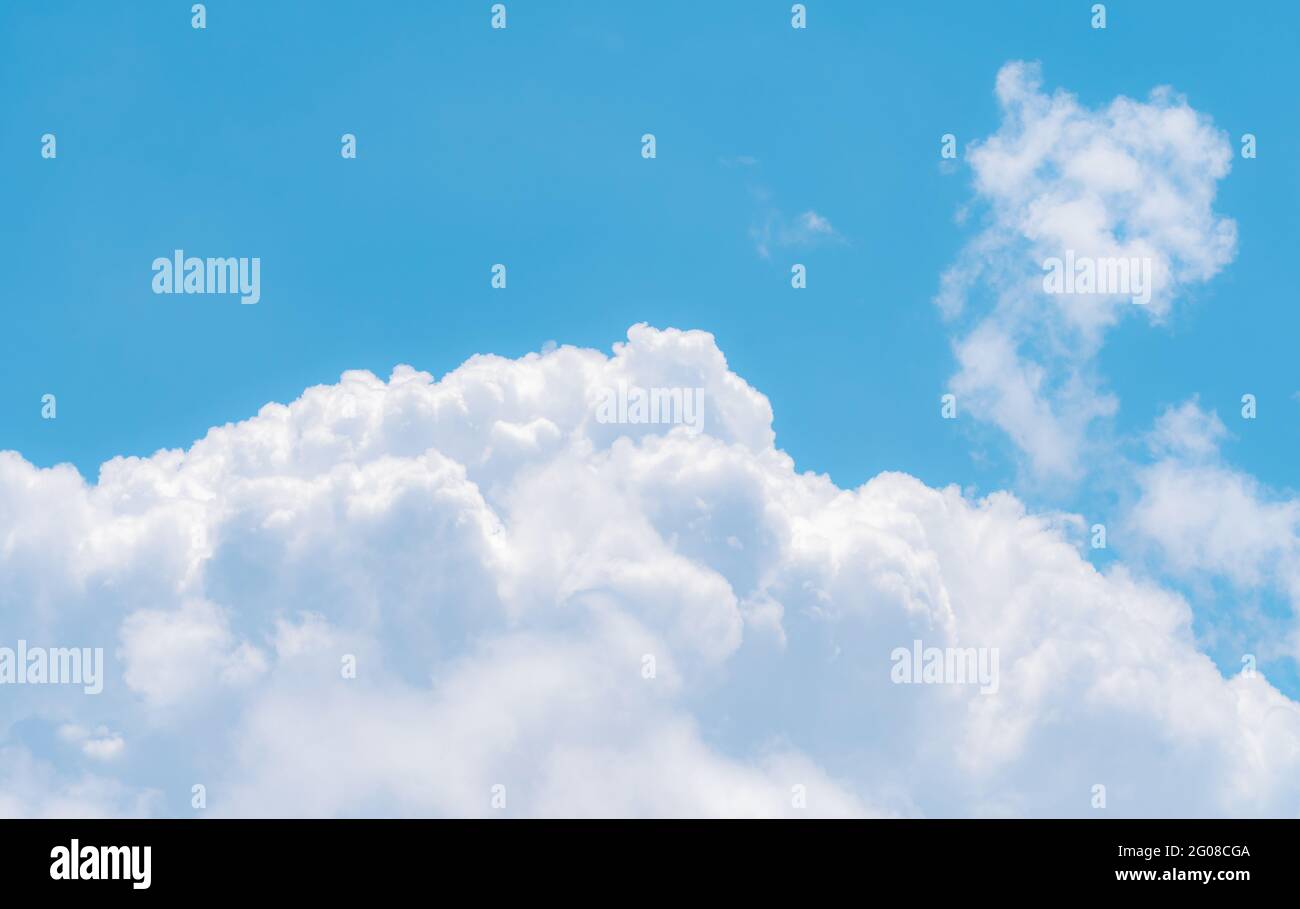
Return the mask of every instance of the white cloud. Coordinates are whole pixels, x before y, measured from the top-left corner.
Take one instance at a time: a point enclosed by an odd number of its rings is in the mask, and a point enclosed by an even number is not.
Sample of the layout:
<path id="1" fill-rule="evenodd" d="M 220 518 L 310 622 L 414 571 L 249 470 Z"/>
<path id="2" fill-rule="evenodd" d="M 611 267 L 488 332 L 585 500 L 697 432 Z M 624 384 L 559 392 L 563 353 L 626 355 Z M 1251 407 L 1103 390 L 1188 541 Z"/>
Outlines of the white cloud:
<path id="1" fill-rule="evenodd" d="M 828 218 L 810 209 L 792 218 L 786 216 L 774 208 L 768 207 L 750 229 L 750 234 L 760 255 L 769 259 L 775 249 L 805 249 L 829 242 L 844 243 L 844 238 L 835 230 Z"/>
<path id="2" fill-rule="evenodd" d="M 67 724 L 59 728 L 59 736 L 65 741 L 76 745 L 87 757 L 97 760 L 111 760 L 121 755 L 125 747 L 125 742 L 121 737 L 110 732 L 106 727 L 102 726 L 92 731 L 74 724 Z"/>
<path id="3" fill-rule="evenodd" d="M 1218 447 L 1227 432 L 1217 413 L 1204 411 L 1194 399 L 1168 409 L 1158 418 L 1148 442 L 1161 456 L 1155 463 L 1137 469 L 1138 496 L 1127 519 L 1130 531 L 1156 550 L 1164 567 L 1178 575 L 1192 578 L 1213 575 L 1226 578 L 1239 589 L 1270 587 L 1281 589 L 1300 610 L 1300 501 L 1272 491 L 1252 476 L 1225 464 Z"/>
<path id="4" fill-rule="evenodd" d="M 1228 173 L 1232 150 L 1226 136 L 1167 87 L 1156 88 L 1145 103 L 1120 96 L 1100 109 L 1089 109 L 1067 92 L 1045 93 L 1038 65 L 1014 61 L 1000 70 L 995 90 L 1004 120 L 996 134 L 971 144 L 966 158 L 973 172 L 977 201 L 988 208 L 988 221 L 944 274 L 936 301 L 946 318 L 964 320 L 953 343 L 960 369 L 951 382 L 969 412 L 1006 430 L 1038 477 L 1072 480 L 1081 476 L 1083 459 L 1094 425 L 1116 411 L 1094 361 L 1107 331 L 1123 317 L 1143 313 L 1156 322 L 1165 319 L 1190 288 L 1211 278 L 1234 258 L 1236 224 L 1212 210 L 1218 183 Z M 1153 288 L 1149 304 L 1133 305 L 1130 294 L 1051 294 L 1044 292 L 1044 262 L 1066 258 L 1150 260 Z"/>
<path id="5" fill-rule="evenodd" d="M 1201 459 L 1217 456 L 1220 442 L 1227 436 L 1227 430 L 1215 412 L 1204 412 L 1194 396 L 1179 406 L 1168 408 L 1158 417 L 1149 439 L 1150 448 L 1155 454 L 1181 457 L 1191 459 Z"/>
<path id="6" fill-rule="evenodd" d="M 88 778 L 80 766 L 45 764 L 25 750 L 0 777 L 0 814 L 189 812 L 190 784 L 204 782 L 213 815 L 492 814 L 492 786 L 505 785 L 508 815 L 1090 815 L 1091 786 L 1105 783 L 1111 814 L 1286 814 L 1300 807 L 1300 708 L 1260 677 L 1225 679 L 1196 647 L 1185 602 L 1119 567 L 1099 574 L 1067 540 L 1057 518 L 1033 516 L 1009 493 L 977 501 L 891 473 L 847 491 L 824 476 L 801 474 L 775 445 L 768 400 L 731 372 L 709 334 L 634 326 L 612 356 L 565 346 L 513 360 L 479 355 L 440 380 L 402 366 L 387 381 L 356 371 L 243 422 L 215 428 L 188 450 L 109 461 L 92 487 L 67 468 L 39 470 L 13 454 L 0 455 L 0 600 L 10 633 L 56 644 L 106 645 L 114 654 L 102 696 L 32 686 L 0 700 L 0 735 L 39 748 L 33 725 L 111 726 L 126 746 Z M 709 416 L 702 435 L 666 425 L 605 425 L 593 419 L 592 391 L 624 380 L 645 387 L 704 387 Z M 890 652 L 918 638 L 928 645 L 999 648 L 1001 678 L 996 696 L 963 686 L 890 684 Z M 356 679 L 343 678 L 344 657 L 355 657 Z"/>
<path id="7" fill-rule="evenodd" d="M 795 230 L 796 236 L 809 238 L 834 236 L 835 232 L 828 219 L 810 210 L 799 215 L 795 222 Z"/>

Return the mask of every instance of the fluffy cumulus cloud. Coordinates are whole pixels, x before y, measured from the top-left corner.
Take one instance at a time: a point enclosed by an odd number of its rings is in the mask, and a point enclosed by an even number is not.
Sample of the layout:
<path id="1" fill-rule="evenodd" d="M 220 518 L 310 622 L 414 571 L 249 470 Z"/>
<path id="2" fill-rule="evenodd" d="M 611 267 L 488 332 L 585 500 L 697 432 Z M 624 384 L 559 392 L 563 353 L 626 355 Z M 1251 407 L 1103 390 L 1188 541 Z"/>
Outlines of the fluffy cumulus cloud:
<path id="1" fill-rule="evenodd" d="M 1095 370 L 1095 358 L 1108 330 L 1122 318 L 1142 316 L 1158 323 L 1168 318 L 1177 303 L 1231 262 L 1236 250 L 1236 223 L 1214 212 L 1215 194 L 1231 163 L 1229 138 L 1167 86 L 1153 90 L 1146 102 L 1120 97 L 1095 110 L 1065 91 L 1045 92 L 1039 66 L 1016 61 L 1003 66 L 995 85 L 1003 121 L 995 134 L 972 144 L 966 158 L 974 176 L 975 204 L 963 214 L 982 211 L 982 226 L 944 275 L 936 302 L 955 326 L 954 349 L 958 365 L 951 387 L 970 413 L 1001 428 L 1024 455 L 1031 472 L 1038 478 L 1075 479 L 1097 422 L 1113 415 L 1118 403 Z"/>
<path id="2" fill-rule="evenodd" d="M 1101 573 L 1080 555 L 1062 516 L 1032 514 L 1010 493 L 974 500 L 894 472 L 844 490 L 826 476 L 799 472 L 775 443 L 768 400 L 730 370 L 710 334 L 635 326 L 610 355 L 566 346 L 514 360 L 478 355 L 441 379 L 401 365 L 386 380 L 362 371 L 209 433 L 187 449 L 107 462 L 93 485 L 69 468 L 38 469 L 13 452 L 0 454 L 0 644 L 106 648 L 104 693 L 92 696 L 67 686 L 12 686 L 0 697 L 0 814 L 843 816 L 878 815 L 1091 815 L 1098 784 L 1111 814 L 1292 815 L 1300 811 L 1300 708 L 1258 674 L 1225 678 L 1195 645 L 1184 600 L 1120 566 Z M 997 691 L 970 684 L 894 684 L 895 648 L 997 648 Z M 605 388 L 702 388 L 703 432 L 671 423 L 616 424 L 595 418 Z M 1205 445 L 1205 419 L 1171 417 L 1168 434 Z M 191 807 L 194 785 L 205 786 L 206 809 Z"/>

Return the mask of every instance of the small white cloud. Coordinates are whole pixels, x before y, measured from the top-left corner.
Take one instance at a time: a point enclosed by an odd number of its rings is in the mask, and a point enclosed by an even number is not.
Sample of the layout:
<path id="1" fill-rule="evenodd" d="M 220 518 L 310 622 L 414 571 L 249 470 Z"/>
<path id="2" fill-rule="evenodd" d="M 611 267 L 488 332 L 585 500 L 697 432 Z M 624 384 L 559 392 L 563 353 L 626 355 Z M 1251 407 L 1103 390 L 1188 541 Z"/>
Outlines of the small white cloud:
<path id="1" fill-rule="evenodd" d="M 1195 397 L 1178 406 L 1167 408 L 1158 418 L 1147 440 L 1151 450 L 1158 455 L 1174 455 L 1192 458 L 1207 458 L 1217 455 L 1220 443 L 1227 435 L 1227 429 L 1214 411 L 1203 411 Z"/>
<path id="2" fill-rule="evenodd" d="M 808 237 L 827 236 L 834 236 L 835 233 L 829 221 L 825 218 L 813 211 L 807 211 L 800 215 L 796 222 L 799 235 Z"/>
<path id="3" fill-rule="evenodd" d="M 773 209 L 766 212 L 761 221 L 751 227 L 750 234 L 760 255 L 765 258 L 769 258 L 774 249 L 805 248 L 828 242 L 845 242 L 827 218 L 810 210 L 788 220 L 778 211 Z"/>
<path id="4" fill-rule="evenodd" d="M 58 729 L 59 737 L 66 742 L 77 745 L 85 756 L 98 761 L 110 761 L 120 756 L 125 748 L 125 743 L 122 737 L 112 733 L 103 725 L 93 730 L 74 724 L 65 724 Z"/>

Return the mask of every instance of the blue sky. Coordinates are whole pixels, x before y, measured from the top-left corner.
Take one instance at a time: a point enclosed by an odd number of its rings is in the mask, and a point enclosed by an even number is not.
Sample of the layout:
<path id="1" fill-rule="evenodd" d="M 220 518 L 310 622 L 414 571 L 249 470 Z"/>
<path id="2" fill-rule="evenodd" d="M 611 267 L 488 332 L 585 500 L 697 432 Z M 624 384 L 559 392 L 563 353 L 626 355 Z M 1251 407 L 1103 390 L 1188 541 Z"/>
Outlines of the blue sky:
<path id="1" fill-rule="evenodd" d="M 489 2 L 415 2 L 295 4 L 208 2 L 208 28 L 192 30 L 188 3 L 9 2 L 0 11 L 0 237 L 6 285 L 0 360 L 0 443 L 41 468 L 69 461 L 92 482 L 106 459 L 187 446 L 209 430 L 358 368 L 386 377 L 399 362 L 442 376 L 478 352 L 517 358 L 550 342 L 608 350 L 636 323 L 711 331 L 732 370 L 771 399 L 777 448 L 847 489 L 889 469 L 981 494 L 1010 488 L 1036 511 L 1066 510 L 1111 523 L 1127 499 L 1113 472 L 1152 462 L 1143 439 L 1162 412 L 1191 398 L 1223 420 L 1222 463 L 1255 478 L 1275 501 L 1294 496 L 1300 435 L 1294 278 L 1300 113 L 1294 95 L 1300 7 L 1278 0 L 1236 10 L 1215 2 L 1111 1 L 1105 31 L 1088 28 L 1088 2 L 898 3 L 809 2 L 809 29 L 790 29 L 788 2 L 509 2 L 509 28 L 489 29 Z M 1225 134 L 1234 156 L 1212 208 L 1237 224 L 1235 257 L 1207 280 L 1185 287 L 1165 324 L 1125 318 L 1107 335 L 1094 374 L 1120 404 L 1077 482 L 1036 481 L 1008 437 L 989 422 L 939 419 L 939 402 L 955 372 L 954 331 L 934 303 L 941 279 L 982 223 L 964 150 L 1000 128 L 994 78 L 1009 60 L 1040 61 L 1046 92 L 1064 88 L 1090 109 L 1169 85 Z M 1265 583 L 1249 590 L 1218 577 L 1165 573 L 1113 532 L 1107 553 L 1084 553 L 1101 566 L 1123 558 L 1190 598 L 1203 646 L 1227 674 L 1263 630 L 1291 620 L 1285 594 Z M 261 303 L 152 294 L 150 262 L 179 248 L 196 255 L 261 257 Z M 1263 660 L 1269 679 L 1292 698 L 1300 692 L 1294 657 Z M 795 228 L 807 211 L 829 221 L 835 236 L 801 245 Z M 953 168 L 940 166 L 942 134 L 954 133 L 963 152 Z M 1242 393 L 1258 396 L 1259 419 L 1238 418 Z M 1243 132 L 1259 137 L 1256 160 L 1236 154 Z M 58 420 L 41 420 L 41 395 L 57 395 Z M 793 262 L 808 265 L 808 288 L 789 287 Z M 358 159 L 340 158 L 341 134 L 357 135 Z M 57 135 L 58 159 L 40 157 L 41 134 Z M 489 269 L 507 264 L 508 289 L 492 290 Z M 641 158 L 640 136 L 655 133 L 658 158 Z"/>
<path id="2" fill-rule="evenodd" d="M 3 242 L 11 303 L 0 377 L 4 445 L 43 465 L 72 460 L 91 479 L 104 458 L 186 444 L 207 429 L 360 366 L 384 373 L 400 361 L 441 374 L 478 351 L 517 356 L 550 340 L 606 349 L 635 321 L 713 331 L 734 369 L 773 400 L 779 444 L 807 468 L 853 485 L 884 469 L 905 469 L 929 482 L 1004 486 L 1005 464 L 981 469 L 934 414 L 952 364 L 945 331 L 930 301 L 963 236 L 952 215 L 969 197 L 969 174 L 938 172 L 938 137 L 952 131 L 963 145 L 997 126 L 991 80 L 1006 59 L 1041 59 L 1049 86 L 1066 86 L 1088 104 L 1170 83 L 1230 134 L 1255 131 L 1263 151 L 1223 181 L 1220 208 L 1241 226 L 1240 256 L 1166 329 L 1130 322 L 1105 354 L 1105 374 L 1123 394 L 1120 428 L 1146 425 L 1159 408 L 1194 392 L 1221 410 L 1256 388 L 1266 416 L 1234 443 L 1233 455 L 1259 475 L 1282 484 L 1300 432 L 1291 344 L 1300 323 L 1285 273 L 1298 179 L 1285 151 L 1300 142 L 1300 119 L 1286 89 L 1298 16 L 1278 3 L 1268 25 L 1209 3 L 1111 3 L 1107 31 L 1082 28 L 1071 4 L 813 6 L 810 30 L 790 30 L 786 4 L 718 3 L 644 6 L 518 2 L 504 33 L 482 28 L 482 3 L 396 4 L 383 21 L 348 5 L 210 4 L 211 28 L 192 31 L 185 9 L 168 18 L 148 4 L 13 4 L 5 10 L 2 164 L 7 175 Z M 262 256 L 264 304 L 241 309 L 221 299 L 192 306 L 149 292 L 149 262 L 179 246 L 200 255 Z M 761 258 L 749 233 L 769 205 L 790 218 L 811 209 L 829 218 L 844 242 Z M 810 266 L 809 288 L 799 296 L 789 286 L 789 262 Z M 510 269 L 506 294 L 489 289 L 489 267 L 501 261 Z M 40 421 L 40 395 L 58 394 L 60 420 Z M 658 138 L 659 158 L 642 161 L 638 137 L 649 130 Z M 58 161 L 38 156 L 40 134 L 58 135 Z M 358 135 L 358 160 L 339 158 L 341 133 Z"/>

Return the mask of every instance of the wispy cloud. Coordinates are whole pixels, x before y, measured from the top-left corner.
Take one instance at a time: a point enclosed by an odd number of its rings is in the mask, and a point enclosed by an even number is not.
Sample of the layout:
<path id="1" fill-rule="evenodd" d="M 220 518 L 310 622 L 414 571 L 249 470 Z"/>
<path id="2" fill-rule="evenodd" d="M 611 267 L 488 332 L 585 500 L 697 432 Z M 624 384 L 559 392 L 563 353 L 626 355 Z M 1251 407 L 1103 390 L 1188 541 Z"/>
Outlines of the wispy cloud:
<path id="1" fill-rule="evenodd" d="M 810 209 L 792 218 L 787 218 L 780 212 L 774 209 L 768 209 L 760 222 L 751 226 L 750 235 L 759 254 L 764 258 L 770 258 L 774 250 L 786 248 L 806 248 L 825 243 L 841 243 L 845 240 L 835 229 L 828 218 Z"/>

